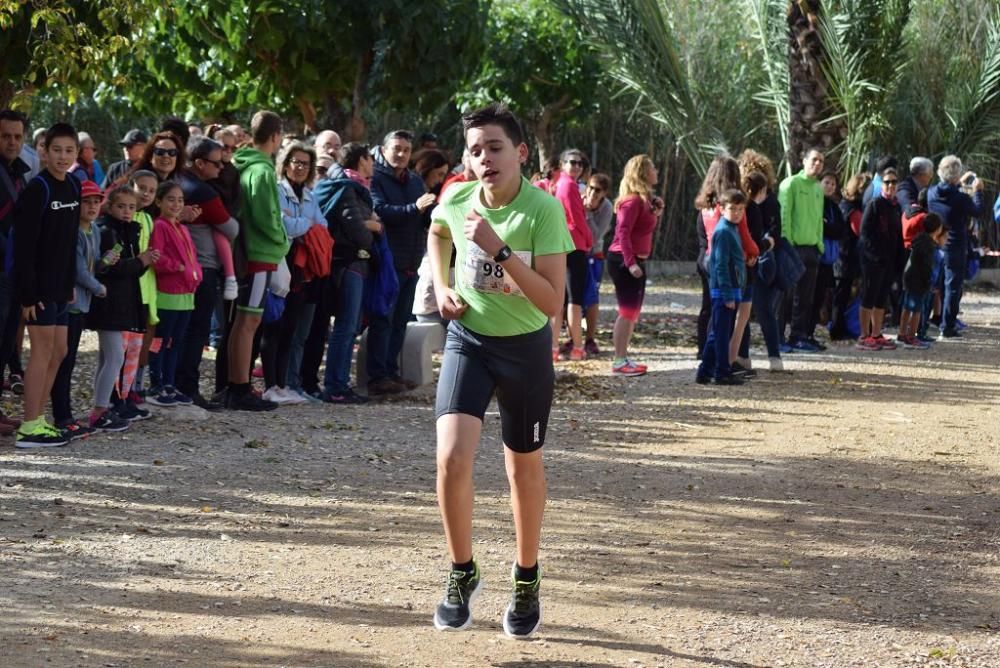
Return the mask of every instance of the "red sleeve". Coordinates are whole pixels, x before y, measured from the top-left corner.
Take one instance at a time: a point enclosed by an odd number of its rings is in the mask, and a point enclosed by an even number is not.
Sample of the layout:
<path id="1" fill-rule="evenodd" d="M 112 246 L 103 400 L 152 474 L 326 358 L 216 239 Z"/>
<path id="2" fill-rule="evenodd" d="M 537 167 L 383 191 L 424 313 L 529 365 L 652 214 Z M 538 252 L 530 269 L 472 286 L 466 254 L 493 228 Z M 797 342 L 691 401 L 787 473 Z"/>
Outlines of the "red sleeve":
<path id="1" fill-rule="evenodd" d="M 852 231 L 856 237 L 860 237 L 860 232 L 862 216 L 862 212 L 858 209 L 853 209 L 849 216 L 849 220 Z"/>
<path id="2" fill-rule="evenodd" d="M 738 225 L 738 229 L 744 254 L 746 261 L 759 256 L 759 249 L 749 231 L 747 217 L 745 213 Z"/>
<path id="3" fill-rule="evenodd" d="M 220 197 L 217 196 L 200 204 L 202 214 L 191 224 L 197 224 L 218 225 L 226 223 L 231 216 L 225 207 Z"/>
<path id="4" fill-rule="evenodd" d="M 561 177 L 557 183 L 555 196 L 562 203 L 566 213 L 568 227 L 577 249 L 587 251 L 593 246 L 592 234 L 586 220 L 586 215 L 579 189 L 575 181 L 566 174 L 565 178 Z"/>
<path id="5" fill-rule="evenodd" d="M 617 229 L 616 233 L 625 266 L 630 267 L 637 262 L 632 243 L 632 231 L 642 212 L 644 203 L 641 197 L 636 196 L 623 201 L 619 206 L 617 214 Z"/>

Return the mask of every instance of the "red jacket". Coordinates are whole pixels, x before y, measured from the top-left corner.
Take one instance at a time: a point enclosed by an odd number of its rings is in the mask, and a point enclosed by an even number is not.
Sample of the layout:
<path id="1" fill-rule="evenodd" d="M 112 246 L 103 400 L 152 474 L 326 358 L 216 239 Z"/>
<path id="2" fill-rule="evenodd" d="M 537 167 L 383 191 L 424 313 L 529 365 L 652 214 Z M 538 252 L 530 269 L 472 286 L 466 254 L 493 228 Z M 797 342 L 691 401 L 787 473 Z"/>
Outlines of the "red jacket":
<path id="1" fill-rule="evenodd" d="M 173 223 L 159 216 L 155 222 L 148 248 L 160 250 L 160 256 L 154 266 L 158 291 L 168 294 L 193 294 L 202 280 L 202 270 L 197 260 L 195 248 L 189 232 L 185 226 Z"/>
<path id="2" fill-rule="evenodd" d="M 637 262 L 637 256 L 649 257 L 651 253 L 653 233 L 658 221 L 654 215 L 649 200 L 636 195 L 623 200 L 618 207 L 614 239 L 609 247 L 609 252 L 621 252 L 626 267 L 630 267 Z"/>
<path id="3" fill-rule="evenodd" d="M 902 228 L 904 248 L 910 248 L 914 239 L 924 231 L 924 227 L 923 222 L 927 214 L 925 211 L 921 210 L 911 216 L 903 216 L 902 221 Z"/>
<path id="4" fill-rule="evenodd" d="M 585 211 L 577 182 L 566 172 L 562 172 L 556 186 L 555 196 L 562 204 L 564 208 L 568 227 L 577 250 L 589 252 L 593 244 L 592 234 L 588 225 Z"/>
<path id="5" fill-rule="evenodd" d="M 745 259 L 748 261 L 759 256 L 760 252 L 749 231 L 747 219 L 745 213 L 743 217 L 739 222 L 737 226 Z M 711 250 L 711 241 L 714 229 L 722 215 L 720 206 L 716 205 L 715 209 L 702 211 L 702 217 L 704 224 L 708 241 L 708 246 L 706 250 L 706 257 L 710 256 Z"/>

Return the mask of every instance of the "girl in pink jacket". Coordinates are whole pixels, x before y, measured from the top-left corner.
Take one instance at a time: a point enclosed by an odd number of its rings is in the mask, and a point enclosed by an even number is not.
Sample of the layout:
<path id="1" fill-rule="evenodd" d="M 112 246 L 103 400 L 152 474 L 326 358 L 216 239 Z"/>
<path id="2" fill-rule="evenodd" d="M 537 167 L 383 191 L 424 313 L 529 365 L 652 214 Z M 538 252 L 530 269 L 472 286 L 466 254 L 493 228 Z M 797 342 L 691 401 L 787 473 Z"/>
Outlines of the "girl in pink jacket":
<path id="1" fill-rule="evenodd" d="M 192 399 L 176 390 L 174 386 L 176 370 L 185 334 L 194 306 L 194 294 L 202 279 L 202 270 L 197 260 L 194 244 L 186 227 L 180 223 L 180 214 L 184 207 L 184 197 L 180 185 L 171 181 L 165 181 L 157 188 L 156 203 L 162 214 L 155 221 L 148 248 L 159 250 L 159 257 L 153 266 L 156 271 L 158 322 L 155 333 L 160 340 L 159 354 L 150 363 L 153 376 L 160 378 L 160 387 L 147 400 L 155 405 L 166 406 L 192 403 Z"/>

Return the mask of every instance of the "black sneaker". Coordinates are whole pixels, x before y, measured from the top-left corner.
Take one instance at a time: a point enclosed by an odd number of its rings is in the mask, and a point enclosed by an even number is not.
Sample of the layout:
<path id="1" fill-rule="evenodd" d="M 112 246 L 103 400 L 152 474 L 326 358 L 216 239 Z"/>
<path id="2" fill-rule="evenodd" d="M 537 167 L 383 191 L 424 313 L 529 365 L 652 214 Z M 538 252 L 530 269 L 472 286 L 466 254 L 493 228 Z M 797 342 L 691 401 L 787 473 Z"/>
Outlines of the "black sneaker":
<path id="1" fill-rule="evenodd" d="M 33 424 L 21 424 L 16 433 L 15 448 L 28 449 L 65 446 L 69 443 L 69 438 L 60 430 L 40 420 L 36 420 Z"/>
<path id="2" fill-rule="evenodd" d="M 734 375 L 729 375 L 717 378 L 713 378 L 712 382 L 714 385 L 733 386 L 743 385 L 745 382 L 741 377 Z"/>
<path id="3" fill-rule="evenodd" d="M 120 417 L 130 422 L 146 420 L 152 417 L 151 411 L 141 408 L 129 398 L 125 402 L 121 410 L 118 411 Z"/>
<path id="4" fill-rule="evenodd" d="M 511 600 L 504 614 L 503 623 L 504 632 L 510 637 L 520 639 L 527 639 L 537 630 L 541 622 L 541 608 L 539 598 L 540 580 L 541 576 L 540 569 L 532 582 L 519 581 L 516 577 L 516 563 L 511 573 L 514 581 L 514 590 Z"/>
<path id="5" fill-rule="evenodd" d="M 199 393 L 195 393 L 190 395 L 194 405 L 207 411 L 212 412 L 217 412 L 223 410 L 223 406 L 220 402 L 205 398 L 204 396 Z"/>
<path id="6" fill-rule="evenodd" d="M 127 430 L 129 426 L 128 421 L 122 418 L 113 410 L 107 410 L 95 419 L 91 419 L 90 426 L 96 430 L 110 432 L 119 432 Z"/>
<path id="7" fill-rule="evenodd" d="M 734 362 L 731 366 L 732 374 L 746 378 L 752 378 L 757 376 L 757 373 L 755 369 L 745 367 L 738 362 Z"/>
<path id="8" fill-rule="evenodd" d="M 226 393 L 225 408 L 230 410 L 258 412 L 274 410 L 278 407 L 277 403 L 259 398 L 250 392 L 243 394 L 231 392 Z"/>
<path id="9" fill-rule="evenodd" d="M 346 391 L 335 393 L 323 392 L 321 395 L 322 400 L 327 403 L 340 404 L 363 404 L 369 402 L 369 398 L 355 393 L 353 389 L 348 388 Z"/>
<path id="10" fill-rule="evenodd" d="M 700 385 L 710 384 L 711 380 L 711 377 L 707 375 L 696 374 L 695 382 Z"/>
<path id="11" fill-rule="evenodd" d="M 828 348 L 814 337 L 807 337 L 806 341 L 816 347 L 820 351 L 824 351 Z"/>
<path id="12" fill-rule="evenodd" d="M 71 441 L 83 439 L 95 433 L 96 429 L 81 424 L 74 420 L 63 424 L 57 424 L 56 427 L 62 434 L 66 438 Z"/>
<path id="13" fill-rule="evenodd" d="M 437 630 L 446 631 L 454 631 L 463 630 L 469 627 L 472 621 L 471 606 L 481 590 L 482 584 L 479 568 L 477 563 L 473 560 L 473 571 L 469 573 L 461 570 L 452 570 L 449 576 L 444 600 L 437 606 L 434 617 L 434 625 Z"/>

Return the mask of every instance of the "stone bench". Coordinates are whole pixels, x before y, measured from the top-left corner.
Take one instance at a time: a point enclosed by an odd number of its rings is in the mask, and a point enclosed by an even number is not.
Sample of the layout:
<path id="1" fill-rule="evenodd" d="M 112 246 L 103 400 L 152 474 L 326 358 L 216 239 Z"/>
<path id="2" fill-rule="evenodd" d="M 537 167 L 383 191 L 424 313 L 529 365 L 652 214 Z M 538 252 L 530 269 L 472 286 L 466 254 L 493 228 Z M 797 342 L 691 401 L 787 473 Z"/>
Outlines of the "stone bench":
<path id="1" fill-rule="evenodd" d="M 434 352 L 442 349 L 445 341 L 445 328 L 437 323 L 409 322 L 399 360 L 400 374 L 404 379 L 415 383 L 420 386 L 432 383 L 434 379 L 432 357 Z M 368 376 L 367 371 L 367 351 L 368 331 L 366 330 L 361 337 L 356 362 L 357 391 L 362 394 L 367 391 Z"/>

